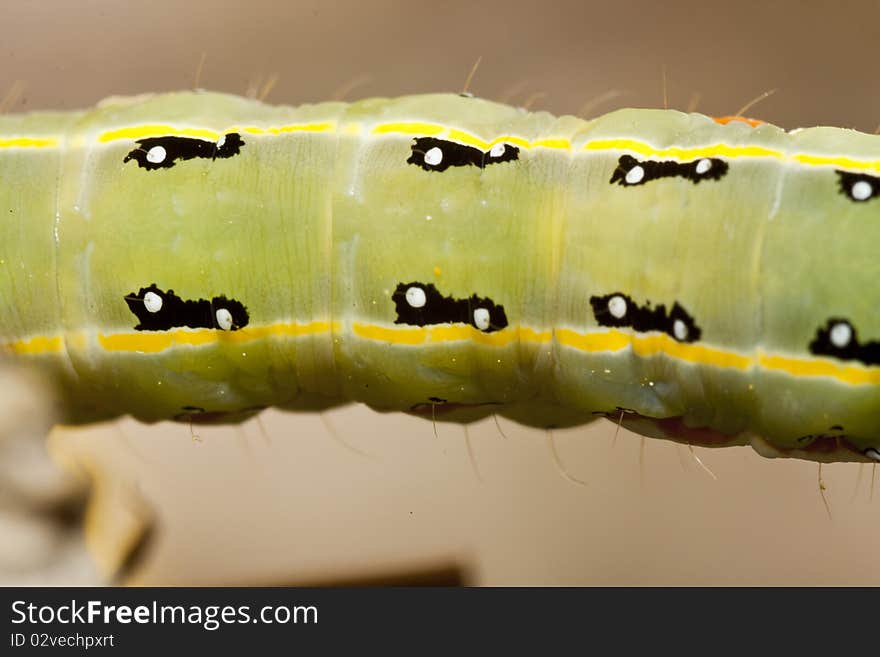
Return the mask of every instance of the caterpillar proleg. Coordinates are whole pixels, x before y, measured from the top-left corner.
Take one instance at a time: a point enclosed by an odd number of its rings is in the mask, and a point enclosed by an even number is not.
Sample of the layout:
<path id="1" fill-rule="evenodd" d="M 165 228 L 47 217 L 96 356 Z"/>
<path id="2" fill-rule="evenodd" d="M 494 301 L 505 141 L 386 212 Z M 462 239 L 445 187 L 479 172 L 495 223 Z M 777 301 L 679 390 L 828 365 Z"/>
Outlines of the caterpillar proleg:
<path id="1" fill-rule="evenodd" d="M 349 402 L 465 423 L 495 414 L 538 427 L 574 426 L 608 416 L 643 434 L 705 446 L 751 445 L 763 454 L 826 461 L 880 461 L 880 263 L 880 137 L 832 127 L 788 132 L 768 124 L 662 110 L 623 109 L 592 120 L 522 110 L 471 97 L 443 94 L 283 107 L 216 93 L 185 92 L 106 101 L 91 111 L 0 116 L 0 341 L 7 357 L 44 371 L 60 390 L 66 422 L 88 422 L 130 413 L 141 420 L 238 421 L 270 406 L 311 411 Z"/>

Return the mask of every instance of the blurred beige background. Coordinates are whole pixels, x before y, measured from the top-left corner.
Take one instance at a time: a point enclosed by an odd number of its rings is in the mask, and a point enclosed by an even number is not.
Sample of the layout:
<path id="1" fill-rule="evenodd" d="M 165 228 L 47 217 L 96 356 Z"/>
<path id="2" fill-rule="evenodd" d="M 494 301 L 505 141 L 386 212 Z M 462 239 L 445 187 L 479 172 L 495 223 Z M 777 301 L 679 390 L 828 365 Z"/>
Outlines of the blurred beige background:
<path id="1" fill-rule="evenodd" d="M 819 496 L 815 464 L 766 460 L 744 448 L 696 452 L 719 478 L 712 481 L 683 448 L 649 439 L 640 460 L 640 439 L 607 423 L 554 434 L 565 469 L 587 485 L 567 482 L 553 462 L 545 434 L 502 421 L 505 440 L 491 420 L 471 427 L 472 464 L 461 427 L 441 424 L 435 440 L 430 422 L 352 407 L 321 416 L 269 413 L 238 428 L 197 428 L 195 441 L 187 425 L 140 426 L 130 421 L 80 430 L 63 436 L 73 454 L 102 463 L 119 481 L 157 507 L 157 532 L 136 574 L 139 582 L 162 584 L 324 583 L 375 578 L 379 581 L 452 567 L 473 584 L 880 584 L 880 481 L 870 503 L 871 468 L 839 464 L 822 469 L 834 518 L 829 519 Z M 622 105 L 662 107 L 664 70 L 669 106 L 683 109 L 698 96 L 698 111 L 728 115 L 764 91 L 779 90 L 748 113 L 787 127 L 829 123 L 873 132 L 880 122 L 880 86 L 876 81 L 880 4 L 874 0 L 859 2 L 689 2 L 442 2 L 170 1 L 130 4 L 106 0 L 18 2 L 2 1 L 0 89 L 27 82 L 13 110 L 81 108 L 108 96 L 192 87 L 204 53 L 200 85 L 238 94 L 279 75 L 268 100 L 289 104 L 328 99 L 354 85 L 346 97 L 460 90 L 475 60 L 483 58 L 470 89 L 478 95 L 569 114 L 614 89 L 623 95 L 594 109 L 600 113 Z"/>

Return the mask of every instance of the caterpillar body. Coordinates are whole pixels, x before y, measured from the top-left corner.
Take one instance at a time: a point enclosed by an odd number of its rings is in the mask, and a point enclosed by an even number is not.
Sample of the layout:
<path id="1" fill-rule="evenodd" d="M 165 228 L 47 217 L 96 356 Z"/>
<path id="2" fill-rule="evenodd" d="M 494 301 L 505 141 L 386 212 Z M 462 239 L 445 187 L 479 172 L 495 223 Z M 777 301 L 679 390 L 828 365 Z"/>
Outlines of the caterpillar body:
<path id="1" fill-rule="evenodd" d="M 0 116 L 0 343 L 8 358 L 47 372 L 59 389 L 67 422 L 88 422 L 128 413 L 142 420 L 239 421 L 268 406 L 313 411 L 356 400 L 374 408 L 467 423 L 494 413 L 538 427 L 572 426 L 608 416 L 641 433 L 703 446 L 751 445 L 763 454 L 826 461 L 878 461 L 880 450 L 880 137 L 832 127 L 789 132 L 760 122 L 719 120 L 675 111 L 625 109 L 591 120 L 534 113 L 470 97 L 438 94 L 285 108 L 216 93 L 186 92 L 106 101 L 91 111 Z"/>

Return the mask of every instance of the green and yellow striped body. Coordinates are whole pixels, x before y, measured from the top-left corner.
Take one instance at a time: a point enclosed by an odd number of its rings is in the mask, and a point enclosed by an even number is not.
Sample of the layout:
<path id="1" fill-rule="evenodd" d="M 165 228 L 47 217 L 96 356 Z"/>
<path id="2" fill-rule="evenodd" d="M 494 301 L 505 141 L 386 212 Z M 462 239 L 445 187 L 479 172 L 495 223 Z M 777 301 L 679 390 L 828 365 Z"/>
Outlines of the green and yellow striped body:
<path id="1" fill-rule="evenodd" d="M 94 111 L 0 117 L 0 341 L 9 357 L 47 370 L 61 389 L 68 421 L 83 422 L 129 413 L 144 420 L 244 417 L 265 406 L 313 410 L 351 401 L 462 422 L 495 413 L 538 426 L 565 426 L 609 415 L 642 432 L 702 444 L 749 444 L 763 453 L 826 460 L 880 459 L 880 367 L 870 343 L 880 339 L 879 247 L 880 231 L 880 137 L 820 127 L 795 133 L 672 111 L 621 110 L 591 121 L 533 113 L 469 97 L 444 94 L 281 108 L 227 95 L 193 92 L 106 101 Z M 139 320 L 148 287 L 217 310 L 218 299 L 237 299 L 248 311 L 244 325 L 176 326 L 152 330 Z M 432 313 L 441 295 L 465 320 L 440 322 Z M 172 162 L 177 145 L 190 154 Z"/>

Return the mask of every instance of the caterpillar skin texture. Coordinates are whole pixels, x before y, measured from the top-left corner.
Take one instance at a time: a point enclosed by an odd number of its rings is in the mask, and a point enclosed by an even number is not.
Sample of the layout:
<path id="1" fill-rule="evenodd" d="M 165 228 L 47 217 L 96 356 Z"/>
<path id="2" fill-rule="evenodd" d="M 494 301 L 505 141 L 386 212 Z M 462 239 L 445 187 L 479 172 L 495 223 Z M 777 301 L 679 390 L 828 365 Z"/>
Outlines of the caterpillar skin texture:
<path id="1" fill-rule="evenodd" d="M 466 423 L 494 413 L 538 427 L 572 426 L 606 416 L 642 433 L 705 446 L 751 445 L 763 454 L 826 461 L 880 459 L 880 138 L 843 129 L 815 128 L 788 133 L 777 127 L 660 110 L 620 110 L 590 121 L 530 112 L 473 98 L 442 94 L 279 108 L 219 93 L 187 92 L 106 101 L 91 111 L 0 116 L 0 341 L 8 357 L 47 371 L 61 391 L 66 422 L 88 422 L 128 413 L 142 420 L 238 421 L 268 406 L 311 411 L 357 400 L 381 411 L 401 411 Z"/>

